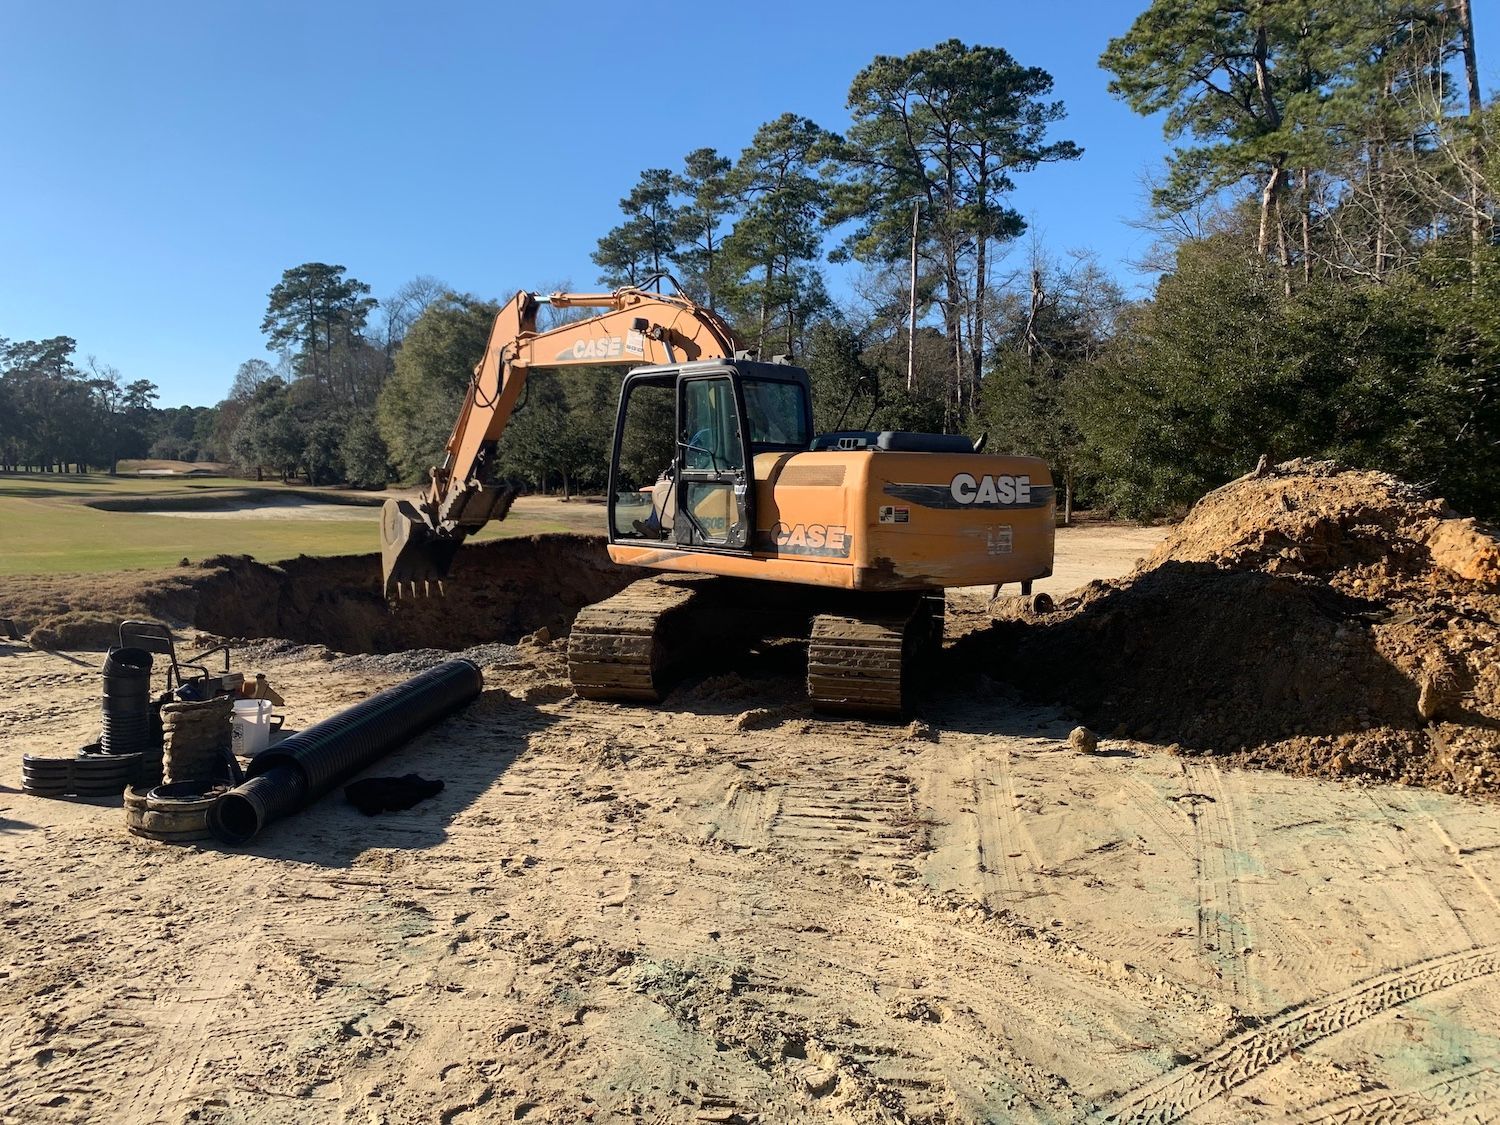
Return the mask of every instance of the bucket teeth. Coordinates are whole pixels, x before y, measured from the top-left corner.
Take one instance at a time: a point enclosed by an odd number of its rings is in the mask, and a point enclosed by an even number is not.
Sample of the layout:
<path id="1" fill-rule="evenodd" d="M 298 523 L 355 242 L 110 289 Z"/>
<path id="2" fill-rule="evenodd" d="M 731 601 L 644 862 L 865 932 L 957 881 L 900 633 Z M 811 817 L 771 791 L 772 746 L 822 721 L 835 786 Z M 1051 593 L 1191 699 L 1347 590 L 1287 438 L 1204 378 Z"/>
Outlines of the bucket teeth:
<path id="1" fill-rule="evenodd" d="M 441 593 L 441 579 L 446 577 L 460 541 L 435 531 L 411 501 L 393 499 L 386 502 L 382 514 L 382 558 L 385 589 L 388 597 L 401 598 L 408 592 L 416 598 L 420 582 L 423 593 L 430 595 L 432 582 L 437 581 Z"/>

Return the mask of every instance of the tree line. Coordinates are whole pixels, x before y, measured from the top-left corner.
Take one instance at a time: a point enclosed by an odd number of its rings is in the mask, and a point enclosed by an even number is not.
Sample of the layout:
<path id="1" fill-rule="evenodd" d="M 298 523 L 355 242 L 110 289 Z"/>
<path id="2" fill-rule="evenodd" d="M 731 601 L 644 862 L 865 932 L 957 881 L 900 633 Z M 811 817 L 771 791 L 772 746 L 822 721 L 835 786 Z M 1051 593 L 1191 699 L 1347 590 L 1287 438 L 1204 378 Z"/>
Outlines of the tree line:
<path id="1" fill-rule="evenodd" d="M 1142 113 L 1165 111 L 1166 135 L 1178 145 L 1152 195 L 1161 276 L 1152 299 L 1125 307 L 1098 358 L 1063 383 L 1064 413 L 1078 428 L 1070 455 L 1094 497 L 1131 514 L 1169 511 L 1252 466 L 1257 456 L 1318 455 L 1391 471 L 1438 489 L 1459 507 L 1484 515 L 1500 515 L 1500 403 L 1495 360 L 1500 346 L 1500 262 L 1494 227 L 1500 112 L 1480 89 L 1470 0 L 1342 0 L 1334 5 L 1292 0 L 1256 4 L 1157 0 L 1102 55 L 1114 92 Z"/>
<path id="2" fill-rule="evenodd" d="M 1090 252 L 1041 246 L 1010 201 L 1017 179 L 1045 164 L 1079 161 L 1051 76 L 998 48 L 951 40 L 899 57 L 879 56 L 853 77 L 837 130 L 790 111 L 755 130 L 738 153 L 694 148 L 677 168 L 644 169 L 592 253 L 604 285 L 642 284 L 667 272 L 765 354 L 790 353 L 811 372 L 817 424 L 990 433 L 991 447 L 1047 457 L 1068 499 L 1137 516 L 1167 515 L 1266 456 L 1329 455 L 1427 482 L 1475 513 L 1500 514 L 1500 426 L 1495 365 L 1500 349 L 1500 258 L 1494 227 L 1500 110 L 1482 94 L 1469 0 L 1255 0 L 1155 0 L 1107 46 L 1100 60 L 1114 94 L 1143 115 L 1161 113 L 1173 152 L 1149 189 L 1147 268 L 1158 276 L 1150 296 L 1134 300 Z M 88 388 L 93 369 L 59 377 L 114 422 L 96 431 L 196 444 L 251 471 L 367 485 L 415 479 L 438 458 L 498 304 L 420 277 L 382 301 L 341 267 L 309 262 L 289 270 L 270 294 L 262 328 L 279 362 L 246 361 L 227 398 L 185 432 L 149 430 L 150 403 Z M 501 447 L 497 471 L 530 488 L 594 489 L 604 485 L 618 372 L 539 372 Z M 0 395 L 17 369 L 45 382 L 48 360 L 28 341 L 18 359 L 0 358 Z M 830 297 L 823 268 L 848 262 L 854 282 L 846 299 Z"/>
<path id="3" fill-rule="evenodd" d="M 0 471 L 85 472 L 95 468 L 113 471 L 118 459 L 146 456 L 158 441 L 178 446 L 206 441 L 213 412 L 206 408 L 157 409 L 158 388 L 144 378 L 127 382 L 119 371 L 90 355 L 79 361 L 75 339 L 59 335 L 48 339 L 13 341 L 0 336 Z"/>

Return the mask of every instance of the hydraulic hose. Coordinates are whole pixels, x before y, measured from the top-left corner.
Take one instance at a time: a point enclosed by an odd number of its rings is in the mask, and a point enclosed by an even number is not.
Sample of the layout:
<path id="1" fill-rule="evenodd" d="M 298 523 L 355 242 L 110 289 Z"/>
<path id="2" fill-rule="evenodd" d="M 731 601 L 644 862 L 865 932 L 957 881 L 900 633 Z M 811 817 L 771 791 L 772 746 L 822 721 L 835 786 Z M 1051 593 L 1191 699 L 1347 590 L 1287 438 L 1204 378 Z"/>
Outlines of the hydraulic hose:
<path id="1" fill-rule="evenodd" d="M 224 843 L 243 845 L 271 821 L 312 802 L 375 761 L 476 698 L 483 689 L 482 673 L 472 661 L 451 660 L 359 703 L 261 752 L 249 763 L 247 781 L 222 795 L 209 812 L 209 828 Z"/>

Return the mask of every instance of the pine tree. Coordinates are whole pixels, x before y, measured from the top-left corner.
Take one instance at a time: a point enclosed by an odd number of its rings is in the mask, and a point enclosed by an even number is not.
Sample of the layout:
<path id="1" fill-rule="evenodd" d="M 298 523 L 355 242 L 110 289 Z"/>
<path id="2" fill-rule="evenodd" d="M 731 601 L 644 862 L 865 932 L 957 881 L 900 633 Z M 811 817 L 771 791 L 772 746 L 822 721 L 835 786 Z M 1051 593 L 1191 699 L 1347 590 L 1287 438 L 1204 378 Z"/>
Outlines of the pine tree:
<path id="1" fill-rule="evenodd" d="M 822 249 L 821 232 L 829 204 L 829 188 L 820 171 L 836 138 L 809 119 L 788 113 L 760 127 L 728 176 L 728 185 L 740 205 L 739 215 L 725 244 L 726 265 L 736 279 L 732 301 L 745 322 L 757 325 L 749 334 L 764 349 L 782 340 L 788 354 L 793 354 L 812 317 L 829 303 L 817 265 Z"/>
<path id="2" fill-rule="evenodd" d="M 280 281 L 270 292 L 262 330 L 268 337 L 267 349 L 275 351 L 296 350 L 297 375 L 311 377 L 315 382 L 333 387 L 335 350 L 352 351 L 361 338 L 369 316 L 378 303 L 369 296 L 370 286 L 346 275 L 344 266 L 312 262 L 285 270 Z M 347 385 L 340 389 L 351 398 L 353 388 Z"/>
<path id="3" fill-rule="evenodd" d="M 674 259 L 685 272 L 685 284 L 710 308 L 715 308 L 723 265 L 721 261 L 724 225 L 733 216 L 735 204 L 726 182 L 733 163 L 711 148 L 701 148 L 687 154 L 683 172 L 672 179 L 672 190 L 686 199 L 676 213 L 677 248 Z"/>
<path id="4" fill-rule="evenodd" d="M 601 268 L 600 280 L 605 284 L 613 286 L 640 285 L 654 274 L 663 272 L 677 252 L 676 222 L 677 212 L 671 201 L 673 176 L 669 169 L 648 169 L 642 173 L 639 182 L 619 204 L 626 220 L 600 239 L 591 259 Z"/>
<path id="5" fill-rule="evenodd" d="M 911 249 L 914 207 L 919 209 L 918 247 L 941 279 L 943 319 L 953 356 L 950 423 L 975 404 L 989 316 L 989 276 L 994 245 L 1016 238 L 1026 228 L 1019 214 L 1003 202 L 1014 186 L 1013 176 L 1044 163 L 1077 159 L 1083 151 L 1071 141 L 1048 141 L 1048 129 L 1066 115 L 1061 102 L 1046 100 L 1054 83 L 1041 68 L 1023 66 L 1002 48 L 970 46 L 956 39 L 901 57 L 879 56 L 855 77 L 847 100 L 854 119 L 838 154 L 851 175 L 836 191 L 835 220 L 852 219 L 857 223 L 841 254 L 881 263 L 904 262 Z"/>

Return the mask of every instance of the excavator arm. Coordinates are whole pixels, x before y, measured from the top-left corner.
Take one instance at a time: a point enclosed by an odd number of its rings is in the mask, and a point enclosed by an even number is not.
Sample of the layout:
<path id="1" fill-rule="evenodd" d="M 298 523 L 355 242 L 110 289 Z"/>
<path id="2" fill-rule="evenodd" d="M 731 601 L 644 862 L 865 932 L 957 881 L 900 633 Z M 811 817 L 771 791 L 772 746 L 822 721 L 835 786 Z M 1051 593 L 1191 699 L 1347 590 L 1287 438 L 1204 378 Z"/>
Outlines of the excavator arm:
<path id="1" fill-rule="evenodd" d="M 520 291 L 496 316 L 483 357 L 476 368 L 440 465 L 429 469 L 427 482 L 417 500 L 387 500 L 382 513 L 382 561 L 387 595 L 446 577 L 456 551 L 465 538 L 493 519 L 505 519 L 515 492 L 489 478 L 497 444 L 521 399 L 530 369 L 607 365 L 642 366 L 732 357 L 741 345 L 723 319 L 681 295 L 667 295 L 627 286 L 610 293 L 541 295 Z M 543 303 L 558 308 L 603 309 L 599 314 L 538 333 L 537 314 Z"/>

